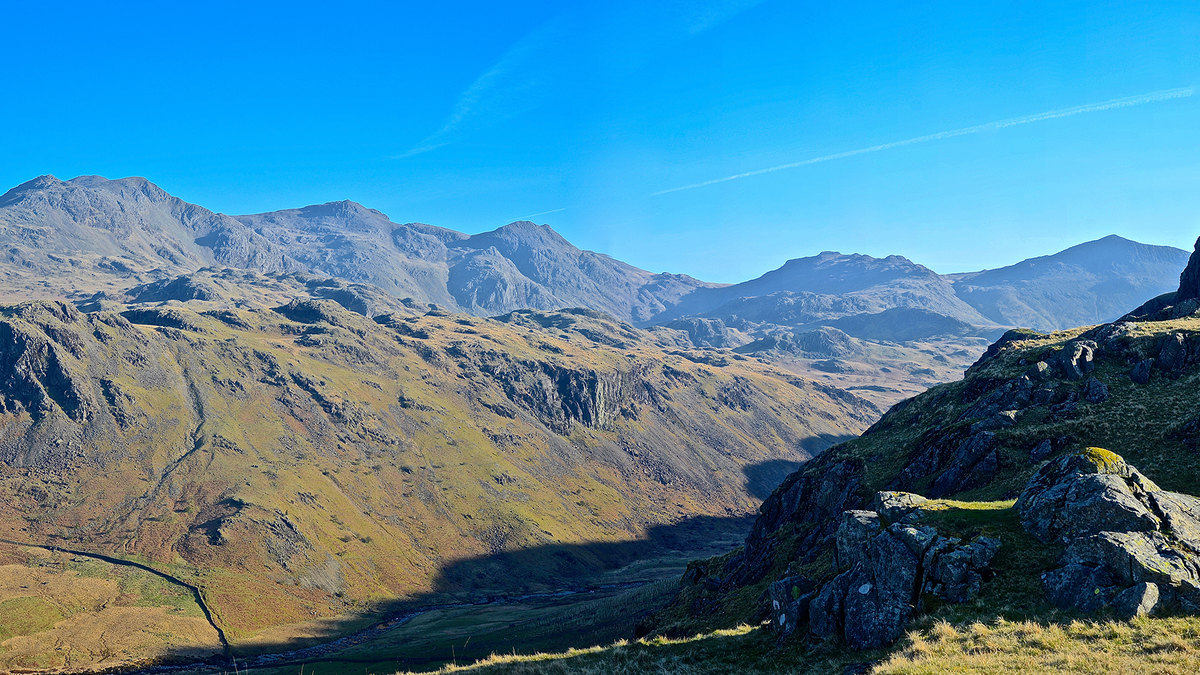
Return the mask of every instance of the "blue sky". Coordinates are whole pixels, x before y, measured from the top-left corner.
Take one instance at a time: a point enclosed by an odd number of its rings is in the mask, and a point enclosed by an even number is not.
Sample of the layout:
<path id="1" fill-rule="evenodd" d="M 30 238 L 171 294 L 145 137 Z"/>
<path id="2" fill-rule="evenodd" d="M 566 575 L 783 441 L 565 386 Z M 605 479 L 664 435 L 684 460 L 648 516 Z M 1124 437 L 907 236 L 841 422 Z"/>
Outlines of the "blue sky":
<path id="1" fill-rule="evenodd" d="M 995 267 L 1110 234 L 1190 249 L 1200 231 L 1200 89 L 1200 20 L 1200 2 L 1091 3 L 819 3 L 743 0 L 646 3 L 616 1 L 605 3 L 121 3 L 25 3 L 9 7 L 0 30 L 0 184 L 7 188 L 41 174 L 145 176 L 178 197 L 235 215 L 351 198 L 402 222 L 419 221 L 475 233 L 526 217 L 552 226 L 574 243 L 655 271 L 682 272 L 711 281 L 740 281 L 820 250 L 903 255 L 943 273 Z M 881 145 L 890 147 L 682 190 L 667 190 Z M 948 136 L 944 133 L 1016 118 L 1026 122 Z M 1074 114 L 1028 118 L 1071 108 Z"/>

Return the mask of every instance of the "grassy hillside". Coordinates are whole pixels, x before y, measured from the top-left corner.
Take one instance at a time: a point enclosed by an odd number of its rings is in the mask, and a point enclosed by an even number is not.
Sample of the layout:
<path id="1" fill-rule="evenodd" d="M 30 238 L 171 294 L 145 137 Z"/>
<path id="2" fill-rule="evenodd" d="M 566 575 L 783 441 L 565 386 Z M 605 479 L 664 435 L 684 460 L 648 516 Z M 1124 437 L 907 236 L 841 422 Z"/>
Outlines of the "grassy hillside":
<path id="1" fill-rule="evenodd" d="M 780 471 L 861 430 L 877 413 L 871 405 L 844 392 L 783 374 L 752 359 L 663 351 L 646 334 L 594 312 L 519 312 L 494 320 L 403 308 L 373 320 L 308 293 L 290 277 L 258 277 L 258 283 L 294 287 L 302 300 L 272 307 L 252 302 L 258 292 L 243 280 L 209 300 L 131 305 L 86 314 L 65 303 L 36 303 L 0 308 L 0 536 L 11 541 L 110 555 L 143 563 L 195 586 L 237 653 L 282 649 L 348 632 L 401 607 L 450 599 L 557 590 L 656 549 L 688 549 L 740 524 L 784 473 Z"/>
<path id="2" fill-rule="evenodd" d="M 1055 608 L 1044 598 L 1039 574 L 1055 566 L 1063 545 L 1042 543 L 1023 530 L 1012 503 L 1031 475 L 1047 461 L 1092 445 L 1115 451 L 1167 490 L 1200 495 L 1200 398 L 1200 318 L 1186 316 L 1174 319 L 1118 323 L 1047 334 L 1010 334 L 959 382 L 941 385 L 895 408 L 858 439 L 835 446 L 786 480 L 766 501 L 745 546 L 716 558 L 695 562 L 701 582 L 684 581 L 672 606 L 657 616 L 653 632 L 642 640 L 572 653 L 498 658 L 457 670 L 483 673 L 696 672 L 763 672 L 981 673 L 1138 672 L 1189 673 L 1200 667 L 1200 617 L 1165 614 L 1121 622 L 1108 613 L 1087 614 Z M 842 509 L 866 507 L 878 489 L 905 490 L 939 498 L 922 507 L 920 521 L 945 535 L 968 538 L 983 534 L 1002 540 L 993 578 L 984 584 L 978 598 L 963 604 L 933 604 L 910 625 L 909 634 L 890 648 L 853 652 L 837 641 L 811 641 L 802 629 L 780 643 L 764 621 L 766 585 L 787 574 L 820 580 L 833 576 L 831 536 Z M 1065 365 L 1082 339 L 1095 346 L 1093 370 L 1071 377 Z M 967 440 L 991 433 L 988 453 L 963 453 Z"/>

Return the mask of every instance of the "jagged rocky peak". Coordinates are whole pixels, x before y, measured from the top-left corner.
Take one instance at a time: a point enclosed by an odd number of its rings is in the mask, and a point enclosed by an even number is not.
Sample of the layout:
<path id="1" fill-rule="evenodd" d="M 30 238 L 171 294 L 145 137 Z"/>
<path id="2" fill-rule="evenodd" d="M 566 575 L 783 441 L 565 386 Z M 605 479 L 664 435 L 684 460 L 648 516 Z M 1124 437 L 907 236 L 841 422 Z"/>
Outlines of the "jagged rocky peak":
<path id="1" fill-rule="evenodd" d="M 492 231 L 474 235 L 464 242 L 474 248 L 495 247 L 506 256 L 510 256 L 522 250 L 552 250 L 573 254 L 582 252 L 548 225 L 539 225 L 530 221 L 516 221 Z"/>
<path id="2" fill-rule="evenodd" d="M 1189 259 L 1187 265 L 1181 274 L 1179 287 L 1175 295 L 1174 300 L 1177 304 L 1181 302 L 1200 298 L 1200 238 L 1198 238 L 1194 250 Z"/>

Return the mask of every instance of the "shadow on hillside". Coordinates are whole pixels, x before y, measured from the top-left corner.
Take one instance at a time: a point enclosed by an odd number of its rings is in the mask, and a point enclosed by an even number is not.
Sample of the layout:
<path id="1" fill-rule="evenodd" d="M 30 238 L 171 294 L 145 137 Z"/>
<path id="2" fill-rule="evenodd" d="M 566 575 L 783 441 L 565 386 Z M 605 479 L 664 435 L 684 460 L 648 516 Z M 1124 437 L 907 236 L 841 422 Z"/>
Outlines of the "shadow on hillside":
<path id="1" fill-rule="evenodd" d="M 746 489 L 756 499 L 765 500 L 783 481 L 787 476 L 801 468 L 805 462 L 786 460 L 768 460 L 743 467 L 743 473 L 747 482 Z"/>
<path id="2" fill-rule="evenodd" d="M 775 459 L 755 463 L 744 466 L 742 470 L 747 483 L 745 488 L 755 499 L 764 500 L 780 485 L 787 476 L 801 468 L 805 462 L 795 460 Z M 857 438 L 854 434 L 837 435 L 831 434 L 822 434 L 801 439 L 796 448 L 814 457 L 834 445 Z"/>
<path id="3" fill-rule="evenodd" d="M 460 663 L 484 658 L 494 651 L 525 653 L 595 645 L 633 636 L 634 626 L 648 612 L 637 606 L 621 606 L 617 612 L 609 609 L 595 627 L 580 619 L 591 610 L 585 604 L 599 598 L 612 598 L 666 578 L 668 595 L 689 560 L 723 554 L 741 544 L 753 521 L 753 516 L 727 517 L 701 516 L 651 528 L 644 539 L 630 541 L 553 544 L 449 562 L 435 577 L 432 592 L 378 605 L 375 625 L 334 646 L 328 642 L 344 637 L 344 633 L 329 633 L 322 644 L 287 642 L 254 645 L 253 654 L 283 654 L 271 663 L 258 663 L 252 654 L 233 646 L 239 670 L 269 668 L 278 673 L 296 672 L 303 663 L 306 672 L 341 672 L 346 670 L 391 673 L 399 669 L 433 668 L 457 658 Z M 431 610 L 454 610 L 456 625 L 468 631 L 469 643 L 452 648 L 452 638 L 423 640 L 417 645 L 407 640 L 383 651 L 376 642 L 369 654 L 334 654 L 369 639 L 380 640 L 393 625 L 381 625 L 422 615 Z M 525 640 L 518 629 L 508 630 L 508 623 L 473 632 L 472 616 L 508 611 L 527 614 L 526 608 L 552 607 L 553 614 L 572 624 L 569 629 L 541 631 Z M 181 655 L 167 653 L 164 662 L 185 662 Z M 579 602 L 581 613 L 572 609 Z"/>
<path id="4" fill-rule="evenodd" d="M 613 571 L 664 556 L 687 558 L 708 555 L 717 542 L 723 542 L 731 548 L 741 543 L 753 522 L 752 516 L 719 518 L 702 516 L 685 519 L 673 524 L 652 527 L 646 538 L 641 540 L 576 544 L 557 544 L 495 554 L 456 562 L 445 567 L 437 577 L 434 587 L 436 594 L 459 595 L 534 593 L 571 589 L 576 590 L 606 583 L 597 576 L 610 576 Z"/>

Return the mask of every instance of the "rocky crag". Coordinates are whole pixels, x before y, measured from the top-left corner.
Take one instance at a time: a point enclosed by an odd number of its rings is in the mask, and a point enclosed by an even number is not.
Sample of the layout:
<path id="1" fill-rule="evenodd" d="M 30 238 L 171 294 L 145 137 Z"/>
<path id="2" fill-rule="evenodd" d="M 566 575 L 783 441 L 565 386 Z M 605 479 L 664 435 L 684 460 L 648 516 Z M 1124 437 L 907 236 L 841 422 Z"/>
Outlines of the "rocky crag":
<path id="1" fill-rule="evenodd" d="M 969 369 L 962 381 L 941 385 L 895 406 L 859 438 L 832 448 L 788 478 L 764 503 L 744 547 L 723 557 L 694 563 L 674 606 L 657 617 L 654 629 L 667 633 L 769 617 L 784 640 L 861 649 L 888 644 L 902 635 L 913 616 L 1042 618 L 1062 611 L 1126 617 L 1164 612 L 1196 612 L 1200 575 L 1200 498 L 1200 464 L 1195 451 L 1200 442 L 1200 318 L 1196 303 L 1181 290 L 1135 311 L 1113 323 L 1046 334 L 1028 330 L 1007 332 Z M 959 562 L 947 576 L 938 560 L 938 541 L 951 550 L 939 557 Z M 1120 448 L 1119 456 L 1100 447 Z"/>

